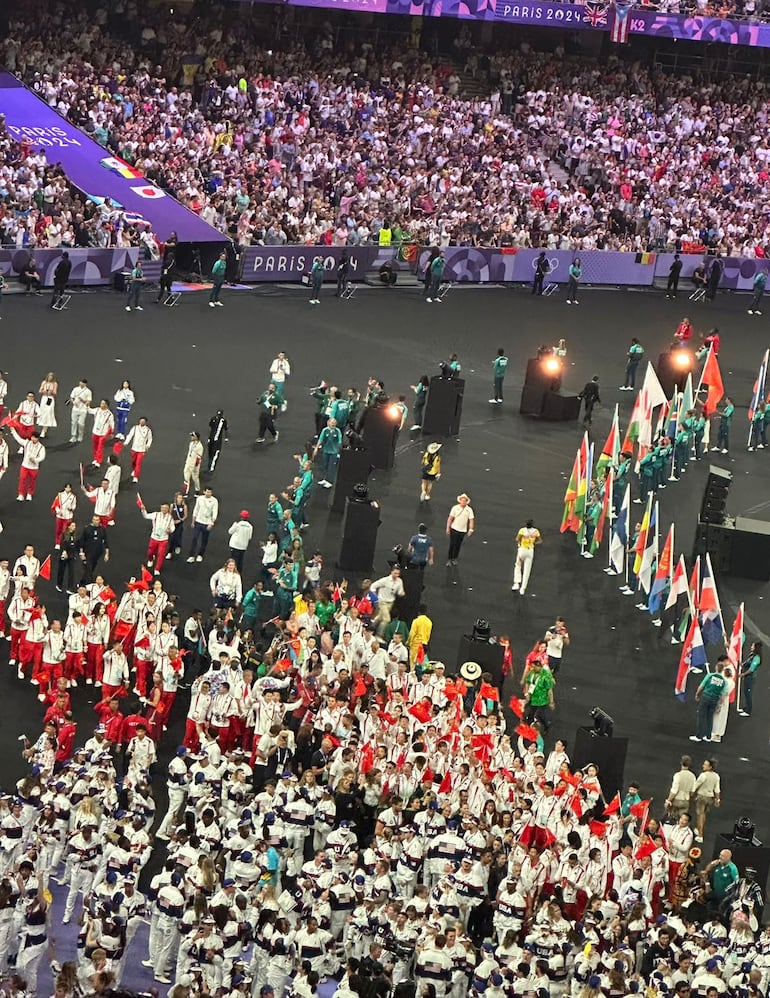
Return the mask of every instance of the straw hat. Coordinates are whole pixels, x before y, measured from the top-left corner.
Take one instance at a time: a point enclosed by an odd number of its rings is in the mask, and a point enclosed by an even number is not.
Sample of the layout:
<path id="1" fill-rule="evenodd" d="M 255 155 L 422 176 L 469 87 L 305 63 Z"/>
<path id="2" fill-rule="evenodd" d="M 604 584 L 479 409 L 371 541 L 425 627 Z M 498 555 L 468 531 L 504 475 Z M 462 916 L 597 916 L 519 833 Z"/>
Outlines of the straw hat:
<path id="1" fill-rule="evenodd" d="M 442 448 L 442 444 L 437 442 L 433 442 L 428 445 L 426 449 L 429 454 L 435 454 Z"/>
<path id="2" fill-rule="evenodd" d="M 482 674 L 482 667 L 477 663 L 469 660 L 462 665 L 459 671 L 462 678 L 468 682 L 474 682 L 479 679 Z"/>

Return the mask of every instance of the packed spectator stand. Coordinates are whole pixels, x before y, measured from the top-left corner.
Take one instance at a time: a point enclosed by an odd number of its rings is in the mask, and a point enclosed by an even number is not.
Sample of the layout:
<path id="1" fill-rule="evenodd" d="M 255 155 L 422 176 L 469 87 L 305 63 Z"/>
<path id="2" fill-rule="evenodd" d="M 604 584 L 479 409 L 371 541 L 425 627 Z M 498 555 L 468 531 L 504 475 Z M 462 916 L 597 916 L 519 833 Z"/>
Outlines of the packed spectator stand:
<path id="1" fill-rule="evenodd" d="M 708 84 L 651 70 L 628 59 L 612 59 L 603 67 L 565 57 L 565 52 L 479 51 L 469 44 L 469 28 L 458 25 L 458 37 L 446 57 L 420 50 L 417 36 L 381 36 L 376 47 L 361 34 L 342 35 L 330 25 L 305 33 L 292 21 L 297 11 L 279 7 L 269 23 L 235 5 L 168 17 L 160 8 L 123 3 L 74 15 L 63 3 L 42 0 L 24 5 L 2 47 L 2 60 L 51 105 L 240 244 L 375 244 L 385 228 L 392 242 L 641 250 L 670 248 L 764 257 L 767 242 L 768 144 L 764 83 L 738 78 Z M 167 235 L 123 221 L 119 208 L 85 201 L 38 149 L 4 135 L 2 242 L 17 246 L 146 246 L 150 255 Z M 463 98 L 463 81 L 471 76 L 487 95 Z"/>

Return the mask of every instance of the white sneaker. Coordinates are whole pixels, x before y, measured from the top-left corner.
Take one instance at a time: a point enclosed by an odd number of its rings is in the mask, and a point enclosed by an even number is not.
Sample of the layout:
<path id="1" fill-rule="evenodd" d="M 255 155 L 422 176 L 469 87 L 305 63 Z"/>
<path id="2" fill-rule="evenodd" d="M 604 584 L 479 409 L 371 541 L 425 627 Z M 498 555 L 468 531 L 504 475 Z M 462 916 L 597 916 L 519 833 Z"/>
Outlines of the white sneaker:
<path id="1" fill-rule="evenodd" d="M 754 448 L 750 446 L 748 448 L 749 453 L 750 452 L 754 452 Z M 19 498 L 21 498 L 20 496 Z"/>
<path id="2" fill-rule="evenodd" d="M 728 453 L 728 449 L 727 448 L 723 448 L 721 451 L 722 454 L 726 454 Z"/>
<path id="3" fill-rule="evenodd" d="M 426 302 L 431 303 L 433 302 L 433 299 L 429 297 L 427 299 L 426 297 Z"/>
<path id="4" fill-rule="evenodd" d="M 136 310 L 139 311 L 143 311 L 143 307 L 138 305 L 137 307 L 136 305 Z"/>
<path id="5" fill-rule="evenodd" d="M 195 561 L 195 557 L 193 556 L 191 556 L 187 558 L 187 563 L 194 563 Z"/>
<path id="6" fill-rule="evenodd" d="M 131 312 L 131 308 L 130 306 L 126 306 L 124 311 Z"/>
<path id="7" fill-rule="evenodd" d="M 32 496 L 31 494 L 27 494 L 26 497 L 26 501 L 32 501 Z"/>
<path id="8" fill-rule="evenodd" d="M 749 315 L 753 315 L 754 313 L 752 309 L 748 309 L 747 312 Z"/>
<path id="9" fill-rule="evenodd" d="M 199 563 L 203 561 L 203 556 L 199 554 L 196 558 L 195 560 Z"/>
<path id="10" fill-rule="evenodd" d="M 208 303 L 209 307 L 216 307 L 214 302 L 212 301 L 211 301 Z"/>
<path id="11" fill-rule="evenodd" d="M 24 496 L 20 494 L 17 497 L 17 502 L 23 502 L 24 500 Z"/>
<path id="12" fill-rule="evenodd" d="M 217 307 L 223 307 L 224 303 L 220 301 L 218 301 L 215 303 Z"/>
<path id="13" fill-rule="evenodd" d="M 765 447 L 765 445 L 761 443 L 758 445 L 757 446 L 757 450 L 766 448 Z"/>
<path id="14" fill-rule="evenodd" d="M 759 310 L 755 310 L 754 314 L 756 315 L 760 315 L 760 317 L 763 313 Z"/>

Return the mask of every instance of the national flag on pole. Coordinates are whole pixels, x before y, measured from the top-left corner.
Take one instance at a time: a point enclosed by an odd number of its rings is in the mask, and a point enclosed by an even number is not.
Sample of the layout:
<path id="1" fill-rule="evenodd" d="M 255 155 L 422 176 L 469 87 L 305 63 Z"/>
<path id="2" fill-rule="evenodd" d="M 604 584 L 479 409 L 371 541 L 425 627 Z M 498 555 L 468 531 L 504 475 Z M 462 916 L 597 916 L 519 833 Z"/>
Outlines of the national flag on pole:
<path id="1" fill-rule="evenodd" d="M 690 576 L 689 585 L 690 600 L 693 611 L 700 601 L 701 579 L 700 556 L 695 562 Z"/>
<path id="2" fill-rule="evenodd" d="M 612 21 L 611 34 L 611 41 L 618 44 L 627 44 L 629 39 L 630 25 L 630 14 L 633 6 L 634 0 L 614 0 L 613 7 L 614 8 Z"/>
<path id="3" fill-rule="evenodd" d="M 51 575 L 51 558 L 49 554 L 44 560 L 40 567 L 39 573 L 39 577 L 50 581 Z"/>
<path id="4" fill-rule="evenodd" d="M 709 350 L 700 379 L 700 384 L 707 387 L 707 396 L 703 404 L 703 412 L 706 417 L 711 416 L 716 410 L 718 404 L 724 395 L 724 387 L 717 356 L 712 345 Z"/>
<path id="5" fill-rule="evenodd" d="M 667 610 L 675 605 L 680 596 L 688 594 L 688 587 L 685 558 L 680 554 L 679 559 L 674 570 L 671 582 L 671 586 L 666 603 L 665 609 Z"/>
<path id="6" fill-rule="evenodd" d="M 728 659 L 733 668 L 736 680 L 743 656 L 743 650 L 745 638 L 745 618 L 744 603 L 741 603 L 737 612 L 727 650 Z M 737 689 L 737 681 L 729 698 L 731 703 L 735 701 Z"/>
<path id="7" fill-rule="evenodd" d="M 748 411 L 748 417 L 750 423 L 753 420 L 753 416 L 760 402 L 764 401 L 765 395 L 766 377 L 770 350 L 766 350 L 761 363 L 758 374 L 753 386 L 753 393 L 751 402 Z"/>
<path id="8" fill-rule="evenodd" d="M 648 496 L 647 505 L 641 522 L 640 529 L 635 548 L 635 556 L 632 568 L 633 573 L 638 576 L 642 563 L 642 556 L 646 548 L 652 515 L 653 509 L 653 494 L 651 491 Z"/>
<path id="9" fill-rule="evenodd" d="M 614 472 L 611 467 L 605 479 L 605 486 L 600 515 L 596 524 L 590 547 L 590 553 L 595 554 L 600 547 L 603 539 L 606 522 L 609 515 L 613 507 L 613 492 Z"/>
<path id="10" fill-rule="evenodd" d="M 587 431 L 576 454 L 564 499 L 565 506 L 560 531 L 563 533 L 568 531 L 577 532 L 580 524 L 575 515 L 575 505 L 582 476 L 582 469 L 587 461 L 589 446 Z"/>
<path id="11" fill-rule="evenodd" d="M 605 808 L 603 813 L 606 817 L 619 812 L 621 807 L 621 799 L 619 791 Z"/>
<path id="12" fill-rule="evenodd" d="M 702 574 L 700 597 L 697 604 L 700 624 L 704 642 L 708 644 L 722 644 L 726 642 L 726 633 L 709 552 L 705 556 Z"/>
<path id="13" fill-rule="evenodd" d="M 597 462 L 596 472 L 598 477 L 604 477 L 605 469 L 609 466 L 617 466 L 619 461 L 620 447 L 618 413 L 618 404 L 616 404 L 612 423 L 610 431 L 604 446 Z"/>
<path id="14" fill-rule="evenodd" d="M 141 579 L 149 585 L 153 582 L 154 575 L 142 564 L 141 571 Z"/>
<path id="15" fill-rule="evenodd" d="M 682 394 L 680 409 L 679 425 L 681 426 L 688 412 L 694 408 L 694 398 L 692 382 L 692 375 L 690 372 L 687 377 Z"/>
<path id="16" fill-rule="evenodd" d="M 682 650 L 675 685 L 675 695 L 683 701 L 685 697 L 687 680 L 690 672 L 696 669 L 702 671 L 707 663 L 706 655 L 701 632 L 697 617 L 693 615 Z"/>
<path id="17" fill-rule="evenodd" d="M 610 543 L 610 565 L 616 574 L 621 574 L 625 568 L 625 555 L 628 543 L 628 526 L 630 515 L 630 486 L 627 485 L 623 500 L 612 528 Z"/>
<path id="18" fill-rule="evenodd" d="M 666 403 L 668 399 L 652 364 L 649 360 L 642 385 L 641 394 L 646 395 L 651 409 L 655 408 Z"/>
<path id="19" fill-rule="evenodd" d="M 577 543 L 582 547 L 585 541 L 587 504 L 592 475 L 594 447 L 593 442 L 589 446 L 586 461 L 582 471 L 581 479 L 578 485 L 578 490 L 575 503 L 574 514 L 578 522 L 578 528 L 576 534 Z"/>
<path id="20" fill-rule="evenodd" d="M 679 428 L 680 408 L 680 402 L 681 396 L 676 386 L 668 406 L 668 418 L 665 431 L 667 436 L 673 441 Z"/>
<path id="21" fill-rule="evenodd" d="M 674 523 L 670 528 L 660 556 L 650 591 L 650 595 L 648 603 L 648 609 L 651 614 L 656 614 L 661 610 L 662 595 L 667 586 L 671 586 L 672 580 L 674 536 Z"/>
<path id="22" fill-rule="evenodd" d="M 641 553 L 641 560 L 639 570 L 637 574 L 641 588 L 645 594 L 649 594 L 651 589 L 653 566 L 658 558 L 658 518 L 659 508 L 656 501 L 653 506 L 644 548 Z"/>

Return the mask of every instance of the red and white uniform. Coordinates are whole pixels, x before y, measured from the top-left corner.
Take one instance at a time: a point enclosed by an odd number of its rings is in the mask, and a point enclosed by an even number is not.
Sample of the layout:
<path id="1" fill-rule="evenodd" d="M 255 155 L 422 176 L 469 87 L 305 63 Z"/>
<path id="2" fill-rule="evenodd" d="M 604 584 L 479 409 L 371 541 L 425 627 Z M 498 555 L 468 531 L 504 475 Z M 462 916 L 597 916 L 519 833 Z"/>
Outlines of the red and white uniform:
<path id="1" fill-rule="evenodd" d="M 51 508 L 55 516 L 55 549 L 59 549 L 62 536 L 74 517 L 77 504 L 77 495 L 73 492 L 69 492 L 63 491 L 58 493 L 53 502 Z"/>
<path id="2" fill-rule="evenodd" d="M 142 508 L 141 513 L 144 518 L 151 521 L 152 525 L 147 553 L 147 560 L 148 566 L 154 562 L 155 572 L 160 572 L 168 549 L 169 538 L 174 529 L 173 517 L 170 512 L 159 511 L 151 513 Z"/>
<path id="3" fill-rule="evenodd" d="M 200 746 L 198 731 L 198 726 L 206 727 L 210 713 L 213 698 L 210 693 L 199 693 L 192 696 L 187 716 L 183 745 L 193 752 L 197 752 Z"/>
<path id="4" fill-rule="evenodd" d="M 23 454 L 18 483 L 18 500 L 25 498 L 30 499 L 34 494 L 40 465 L 46 458 L 46 449 L 38 440 L 28 439 L 22 443 Z"/>
<path id="5" fill-rule="evenodd" d="M 40 410 L 36 401 L 26 399 L 21 402 L 14 415 L 18 424 L 17 431 L 18 435 L 24 439 L 29 439 L 38 420 Z"/>
<path id="6" fill-rule="evenodd" d="M 109 699 L 117 693 L 121 686 L 127 686 L 129 679 L 128 661 L 121 649 L 112 649 L 104 653 L 103 660 L 103 685 L 102 690 L 104 698 Z"/>
<path id="7" fill-rule="evenodd" d="M 6 631 L 6 617 L 5 606 L 10 592 L 11 576 L 10 570 L 0 566 L 0 636 L 4 635 Z"/>
<path id="8" fill-rule="evenodd" d="M 34 597 L 29 596 L 25 600 L 19 592 L 12 600 L 9 606 L 8 614 L 10 619 L 11 629 L 10 664 L 14 664 L 19 660 L 21 649 L 21 644 L 29 625 L 31 613 L 35 607 Z"/>
<path id="9" fill-rule="evenodd" d="M 104 449 L 106 441 L 111 437 L 114 431 L 114 419 L 111 409 L 99 407 L 89 408 L 88 412 L 94 416 L 92 435 L 93 465 L 100 466 L 104 459 Z"/>
<path id="10" fill-rule="evenodd" d="M 157 654 L 157 634 L 153 631 L 146 632 L 135 641 L 133 658 L 136 677 L 136 684 L 135 689 L 140 697 L 146 697 L 154 669 L 154 664 Z"/>
<path id="11" fill-rule="evenodd" d="M 38 686 L 41 681 L 41 668 L 43 644 L 48 627 L 48 622 L 46 616 L 39 608 L 35 607 L 30 613 L 28 626 L 21 644 L 19 664 L 19 673 L 24 672 L 31 663 L 32 667 L 32 681 Z"/>
<path id="12" fill-rule="evenodd" d="M 96 488 L 84 489 L 88 500 L 94 503 L 94 514 L 100 517 L 101 526 L 114 525 L 114 518 L 116 502 L 116 493 L 109 488 L 100 487 Z"/>
<path id="13" fill-rule="evenodd" d="M 109 617 L 105 614 L 98 617 L 90 616 L 86 631 L 86 661 L 85 665 L 86 683 L 100 685 L 102 684 L 104 650 L 109 640 L 110 628 Z"/>
<path id="14" fill-rule="evenodd" d="M 131 428 L 125 442 L 126 446 L 131 445 L 132 480 L 138 483 L 144 458 L 152 445 L 153 439 L 152 431 L 149 425 L 144 425 L 136 424 Z"/>
<path id="15" fill-rule="evenodd" d="M 20 567 L 24 573 L 25 583 L 31 590 L 34 586 L 40 573 L 40 560 L 34 556 L 21 555 L 15 562 L 12 571 L 15 577 Z"/>
<path id="16" fill-rule="evenodd" d="M 64 661 L 64 675 L 67 680 L 75 683 L 84 673 L 84 655 L 86 644 L 86 626 L 79 615 L 69 620 L 64 631 L 65 660 Z"/>
<path id="17" fill-rule="evenodd" d="M 63 674 L 65 658 L 65 649 L 64 632 L 60 630 L 56 631 L 49 629 L 43 641 L 42 658 L 42 676 L 40 682 L 40 696 L 44 695 L 48 686 L 54 686 L 56 682 Z"/>
<path id="18" fill-rule="evenodd" d="M 162 656 L 159 662 L 162 681 L 163 725 L 167 726 L 167 720 L 175 699 L 178 687 L 183 677 L 183 659 L 177 655 L 174 657 Z M 160 634 L 159 639 L 164 636 Z"/>

